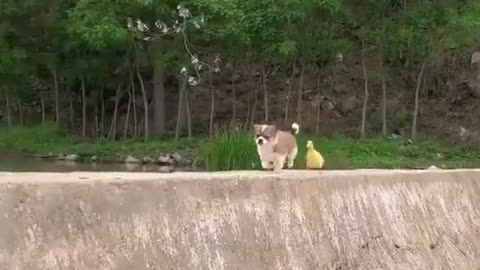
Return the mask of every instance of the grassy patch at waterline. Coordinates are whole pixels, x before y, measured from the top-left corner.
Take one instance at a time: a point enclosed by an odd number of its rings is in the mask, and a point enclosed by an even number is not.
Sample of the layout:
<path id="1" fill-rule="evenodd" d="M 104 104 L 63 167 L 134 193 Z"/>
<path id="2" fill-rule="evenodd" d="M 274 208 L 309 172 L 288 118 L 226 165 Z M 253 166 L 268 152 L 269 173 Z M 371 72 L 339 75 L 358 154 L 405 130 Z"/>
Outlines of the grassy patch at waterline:
<path id="1" fill-rule="evenodd" d="M 233 170 L 256 169 L 261 168 L 257 153 L 256 146 L 253 140 L 253 136 L 250 134 L 243 131 L 236 131 L 224 132 L 218 134 L 204 142 L 199 149 L 200 159 L 208 171 Z"/>
<path id="2" fill-rule="evenodd" d="M 96 156 L 98 161 L 124 161 L 127 156 L 131 155 L 138 158 L 149 156 L 156 159 L 160 154 L 170 152 L 177 152 L 183 155 L 191 155 L 195 152 L 196 144 L 196 140 L 181 139 L 177 141 L 170 139 L 165 139 L 151 140 L 146 142 L 140 139 L 133 139 L 114 141 L 109 141 L 105 139 L 89 140 L 69 135 L 62 129 L 52 124 L 34 127 L 22 127 L 0 128 L 0 151 L 22 152 L 27 154 L 38 155 L 78 154 L 84 160 L 89 160 L 92 156 Z"/>
<path id="3" fill-rule="evenodd" d="M 376 168 L 420 168 L 432 165 L 448 168 L 475 167 L 480 166 L 480 151 L 472 146 L 453 147 L 430 141 L 419 142 L 408 145 L 399 140 L 394 140 L 377 138 L 377 139 L 358 140 L 347 138 L 317 138 L 299 134 L 297 138 L 299 149 L 299 153 L 295 162 L 295 169 L 305 169 L 306 144 L 307 140 L 313 140 L 316 149 L 324 156 L 326 163 L 326 169 Z M 207 170 L 212 171 L 242 169 L 260 169 L 260 164 L 252 134 L 244 131 L 234 131 L 222 133 L 207 141 L 200 150 L 201 156 Z"/>

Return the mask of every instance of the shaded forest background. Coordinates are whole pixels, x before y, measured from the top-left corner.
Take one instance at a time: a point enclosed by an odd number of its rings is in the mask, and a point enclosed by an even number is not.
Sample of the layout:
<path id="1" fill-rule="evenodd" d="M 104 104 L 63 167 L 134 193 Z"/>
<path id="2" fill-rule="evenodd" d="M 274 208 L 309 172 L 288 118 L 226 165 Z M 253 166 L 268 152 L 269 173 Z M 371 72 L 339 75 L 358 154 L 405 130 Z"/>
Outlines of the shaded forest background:
<path id="1" fill-rule="evenodd" d="M 135 137 L 147 139 L 155 137 L 210 135 L 217 129 L 231 125 L 247 129 L 257 122 L 271 122 L 282 124 L 298 121 L 305 132 L 319 135 L 365 137 L 400 135 L 414 139 L 419 135 L 453 139 L 475 139 L 479 130 L 480 66 L 479 40 L 480 26 L 480 3 L 476 1 L 381 0 L 373 1 L 309 0 L 197 0 L 187 1 L 165 0 L 26 0 L 22 1 L 4 0 L 0 2 L 0 122 L 2 126 L 33 125 L 53 122 L 85 137 L 105 137 L 112 140 Z"/>

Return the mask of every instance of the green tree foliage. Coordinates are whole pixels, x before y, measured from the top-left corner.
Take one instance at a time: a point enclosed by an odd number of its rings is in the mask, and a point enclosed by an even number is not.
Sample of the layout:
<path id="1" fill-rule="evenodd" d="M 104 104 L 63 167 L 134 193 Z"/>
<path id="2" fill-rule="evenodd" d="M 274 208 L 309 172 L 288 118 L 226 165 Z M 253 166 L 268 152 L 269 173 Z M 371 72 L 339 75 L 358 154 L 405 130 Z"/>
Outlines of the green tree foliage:
<path id="1" fill-rule="evenodd" d="M 379 0 L 357 1 L 327 0 L 263 0 L 67 0 L 5 0 L 0 2 L 0 89 L 13 97 L 24 98 L 35 95 L 33 81 L 43 81 L 55 94 L 54 105 L 57 123 L 69 95 L 71 109 L 82 105 L 83 118 L 94 119 L 99 117 L 98 107 L 99 99 L 106 113 L 132 111 L 135 116 L 139 106 L 143 107 L 143 118 L 135 119 L 133 133 L 126 128 L 125 134 L 140 135 L 137 130 L 144 122 L 143 131 L 146 139 L 149 132 L 149 116 L 153 110 L 153 123 L 163 123 L 157 127 L 164 131 L 170 115 L 166 115 L 165 85 L 173 79 L 175 87 L 188 81 L 192 87 L 204 82 L 202 71 L 219 71 L 218 60 L 228 63 L 254 62 L 261 64 L 262 81 L 266 121 L 269 115 L 268 95 L 279 95 L 276 89 L 268 93 L 271 64 L 283 67 L 277 70 L 292 72 L 281 76 L 293 77 L 295 65 L 301 70 L 297 88 L 297 120 L 302 118 L 303 76 L 305 72 L 318 73 L 337 60 L 337 55 L 351 53 L 351 57 L 377 57 L 385 97 L 388 76 L 396 76 L 394 69 L 408 73 L 408 80 L 417 80 L 415 99 L 417 105 L 424 70 L 443 61 L 449 54 L 462 51 L 477 44 L 480 28 L 480 2 L 473 0 L 451 0 L 445 1 L 423 0 Z M 87 135 L 88 120 L 84 119 L 83 133 Z M 188 89 L 182 89 L 178 96 L 188 96 Z M 366 71 L 370 69 L 372 62 L 363 61 Z M 137 103 L 137 94 L 142 96 L 142 105 Z M 384 134 L 386 135 L 386 117 L 384 117 Z M 127 117 L 125 127 L 132 125 Z M 370 76 L 365 76 L 366 86 Z M 184 104 L 180 97 L 179 105 Z"/>

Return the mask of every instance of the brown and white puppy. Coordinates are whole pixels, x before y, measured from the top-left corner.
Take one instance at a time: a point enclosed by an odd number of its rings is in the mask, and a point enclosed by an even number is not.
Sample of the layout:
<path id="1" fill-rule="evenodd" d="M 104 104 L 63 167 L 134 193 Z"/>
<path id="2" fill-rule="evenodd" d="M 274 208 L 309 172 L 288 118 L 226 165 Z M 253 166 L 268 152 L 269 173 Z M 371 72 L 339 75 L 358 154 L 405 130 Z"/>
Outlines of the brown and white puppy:
<path id="1" fill-rule="evenodd" d="M 272 169 L 275 171 L 280 171 L 283 167 L 286 160 L 288 160 L 287 167 L 293 169 L 294 161 L 298 153 L 298 149 L 296 139 L 294 135 L 298 134 L 299 126 L 297 123 L 293 123 L 290 132 L 280 130 L 274 125 L 264 125 L 256 124 L 254 125 L 255 139 L 259 156 L 264 169 Z"/>

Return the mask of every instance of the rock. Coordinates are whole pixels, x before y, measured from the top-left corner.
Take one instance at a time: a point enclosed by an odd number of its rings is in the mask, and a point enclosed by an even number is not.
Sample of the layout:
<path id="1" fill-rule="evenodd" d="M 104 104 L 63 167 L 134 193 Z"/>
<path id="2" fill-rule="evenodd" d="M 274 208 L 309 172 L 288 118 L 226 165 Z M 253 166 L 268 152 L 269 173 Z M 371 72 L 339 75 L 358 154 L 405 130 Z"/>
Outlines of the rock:
<path id="1" fill-rule="evenodd" d="M 140 163 L 125 163 L 125 168 L 126 166 L 127 171 L 136 171 L 140 165 Z"/>
<path id="2" fill-rule="evenodd" d="M 349 92 L 349 87 L 344 84 L 335 84 L 334 89 L 334 90 L 336 94 L 340 94 Z"/>
<path id="3" fill-rule="evenodd" d="M 175 161 L 173 157 L 171 155 L 167 154 L 168 155 L 163 155 L 158 158 L 157 163 L 160 165 L 173 165 Z"/>
<path id="4" fill-rule="evenodd" d="M 461 97 L 458 99 L 462 100 L 466 100 L 464 99 L 468 98 L 468 94 L 470 94 L 474 97 L 476 98 L 480 98 L 480 79 L 478 76 L 470 80 L 466 83 L 462 83 L 457 86 L 457 89 L 462 89 L 462 87 L 466 88 L 467 91 L 463 91 L 459 93 L 464 93 L 464 95 L 458 95 Z"/>
<path id="5" fill-rule="evenodd" d="M 463 113 L 455 112 L 448 112 L 446 115 L 447 118 L 453 118 L 460 119 L 464 117 L 464 114 Z"/>
<path id="6" fill-rule="evenodd" d="M 469 136 L 470 135 L 470 131 L 464 128 L 465 127 L 460 127 L 459 134 L 459 135 L 462 140 L 466 140 Z"/>
<path id="7" fill-rule="evenodd" d="M 321 103 L 321 109 L 325 111 L 330 112 L 335 109 L 336 105 L 332 101 L 328 100 L 323 100 Z"/>
<path id="8" fill-rule="evenodd" d="M 79 160 L 80 156 L 77 154 L 72 154 L 65 156 L 65 160 L 68 161 L 75 161 Z"/>
<path id="9" fill-rule="evenodd" d="M 480 64 L 480 51 L 476 51 L 472 54 L 471 59 L 471 64 Z"/>
<path id="10" fill-rule="evenodd" d="M 441 169 L 433 165 L 432 164 L 429 168 L 428 166 L 428 170 L 439 170 Z"/>
<path id="11" fill-rule="evenodd" d="M 401 139 L 403 137 L 401 135 L 394 133 L 393 132 L 390 136 L 390 139 L 397 140 L 397 139 Z"/>
<path id="12" fill-rule="evenodd" d="M 65 155 L 61 154 L 58 154 L 56 159 L 59 160 L 65 160 Z"/>
<path id="13" fill-rule="evenodd" d="M 347 114 L 351 112 L 356 108 L 358 101 L 356 97 L 354 96 L 350 96 L 341 102 L 340 107 L 342 114 Z"/>
<path id="14" fill-rule="evenodd" d="M 176 152 L 174 153 L 170 156 L 174 159 L 175 163 L 183 165 L 187 165 L 192 163 L 191 160 L 186 159 L 188 158 L 185 158 L 178 153 Z"/>
<path id="15" fill-rule="evenodd" d="M 342 63 L 344 58 L 343 59 L 343 54 L 341 53 L 337 53 L 336 56 L 336 62 L 338 63 Z"/>
<path id="16" fill-rule="evenodd" d="M 125 163 L 131 163 L 133 164 L 140 163 L 142 162 L 138 159 L 130 155 L 129 154 L 125 160 Z"/>
<path id="17" fill-rule="evenodd" d="M 241 78 L 240 74 L 236 73 L 235 72 L 232 76 L 232 80 L 235 82 L 239 82 Z"/>
<path id="18" fill-rule="evenodd" d="M 154 163 L 155 160 L 149 156 L 145 156 L 147 157 L 144 157 L 142 161 L 144 162 L 142 163 Z"/>
<path id="19" fill-rule="evenodd" d="M 170 173 L 174 171 L 174 167 L 172 166 L 159 166 L 157 169 L 158 172 L 163 173 Z"/>
<path id="20" fill-rule="evenodd" d="M 71 160 L 66 160 L 62 162 L 62 165 L 65 165 L 70 167 L 75 168 L 79 166 L 79 163 L 75 161 Z"/>
<path id="21" fill-rule="evenodd" d="M 96 162 L 98 158 L 96 157 L 98 156 L 95 155 L 91 156 L 90 160 L 93 162 Z"/>
<path id="22" fill-rule="evenodd" d="M 183 160 L 183 158 L 179 153 L 175 152 L 172 154 L 171 153 L 171 157 L 177 162 L 179 162 Z"/>

